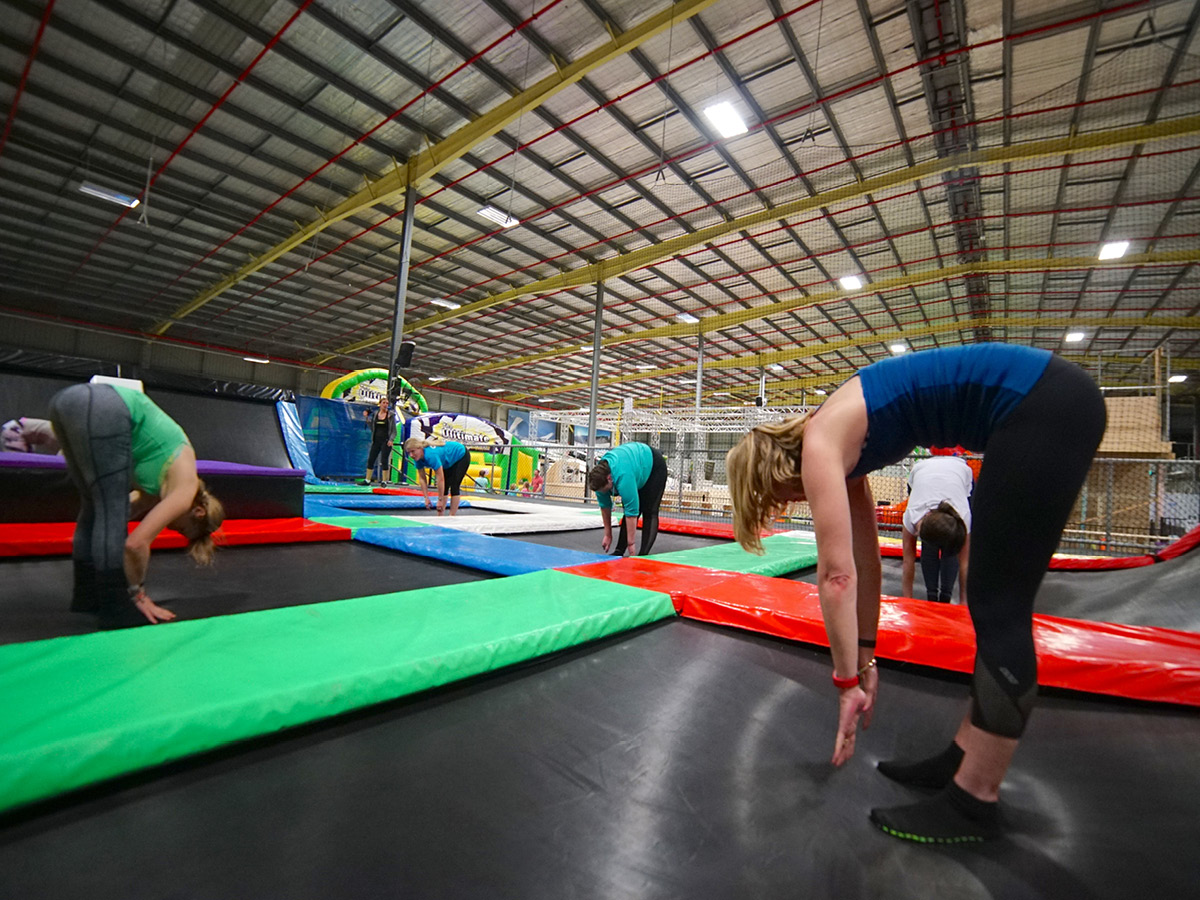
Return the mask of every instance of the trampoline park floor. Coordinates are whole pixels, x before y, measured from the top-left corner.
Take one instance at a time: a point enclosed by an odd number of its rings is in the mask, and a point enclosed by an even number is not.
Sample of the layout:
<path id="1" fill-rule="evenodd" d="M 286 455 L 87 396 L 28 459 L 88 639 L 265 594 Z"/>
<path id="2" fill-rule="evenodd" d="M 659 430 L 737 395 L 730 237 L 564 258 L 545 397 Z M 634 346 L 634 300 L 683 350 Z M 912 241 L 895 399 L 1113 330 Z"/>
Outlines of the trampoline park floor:
<path id="1" fill-rule="evenodd" d="M 429 558 L 399 554 L 352 540 L 334 542 L 237 547 L 218 550 L 212 567 L 199 567 L 183 552 L 154 553 L 147 587 L 154 600 L 183 618 L 190 619 L 335 600 L 494 578 L 488 573 Z M 4 615 L 0 617 L 0 644 L 95 632 L 95 617 L 68 611 L 73 573 L 71 561 L 60 556 L 0 559 L 0 577 L 5 585 Z"/>
<path id="2" fill-rule="evenodd" d="M 840 898 L 1076 898 L 1189 897 L 1200 882 L 1197 722 L 1194 712 L 1053 695 L 1040 703 L 1002 792 L 1012 836 L 981 846 L 938 848 L 898 841 L 877 831 L 866 818 L 870 807 L 910 802 L 916 794 L 877 774 L 876 760 L 943 747 L 965 705 L 966 683 L 904 668 L 885 669 L 877 714 L 851 763 L 836 771 L 828 763 L 837 715 L 826 653 L 684 620 L 671 620 L 558 654 L 546 660 L 135 775 L 0 817 L 0 896 L 30 898 L 368 898 L 640 898 Z"/>

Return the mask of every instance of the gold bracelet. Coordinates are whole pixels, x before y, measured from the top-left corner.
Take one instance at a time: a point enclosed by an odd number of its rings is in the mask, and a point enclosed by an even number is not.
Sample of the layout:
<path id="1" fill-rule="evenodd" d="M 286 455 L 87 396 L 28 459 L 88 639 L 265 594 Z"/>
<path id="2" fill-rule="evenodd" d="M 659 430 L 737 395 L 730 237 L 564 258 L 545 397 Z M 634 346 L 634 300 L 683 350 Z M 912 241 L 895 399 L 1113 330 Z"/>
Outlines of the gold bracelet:
<path id="1" fill-rule="evenodd" d="M 859 669 L 857 673 L 859 677 L 863 676 L 869 670 L 876 667 L 876 660 L 873 656 L 870 661 L 861 668 Z"/>

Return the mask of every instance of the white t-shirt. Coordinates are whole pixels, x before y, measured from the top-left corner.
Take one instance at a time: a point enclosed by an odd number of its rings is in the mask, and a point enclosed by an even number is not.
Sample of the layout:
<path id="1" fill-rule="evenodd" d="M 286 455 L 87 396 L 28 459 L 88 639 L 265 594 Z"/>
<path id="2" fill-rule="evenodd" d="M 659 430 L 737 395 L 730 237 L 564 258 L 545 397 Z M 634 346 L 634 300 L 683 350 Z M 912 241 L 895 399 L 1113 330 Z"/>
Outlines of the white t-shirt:
<path id="1" fill-rule="evenodd" d="M 968 500 L 973 484 L 973 472 L 962 458 L 954 456 L 937 456 L 922 460 L 915 464 L 908 480 L 911 491 L 902 521 L 905 531 L 911 534 L 917 534 L 917 524 L 924 515 L 937 508 L 942 501 L 949 502 L 962 519 L 969 534 L 971 527 L 971 514 Z"/>

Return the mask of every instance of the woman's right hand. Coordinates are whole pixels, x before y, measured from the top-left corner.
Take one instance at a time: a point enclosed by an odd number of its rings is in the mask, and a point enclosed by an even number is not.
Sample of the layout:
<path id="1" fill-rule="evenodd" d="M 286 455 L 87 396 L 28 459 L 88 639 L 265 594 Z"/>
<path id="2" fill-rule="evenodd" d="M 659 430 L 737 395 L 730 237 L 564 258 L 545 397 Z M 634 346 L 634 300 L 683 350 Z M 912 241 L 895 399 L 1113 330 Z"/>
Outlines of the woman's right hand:
<path id="1" fill-rule="evenodd" d="M 602 551 L 606 553 L 608 552 L 612 543 L 612 534 L 611 530 L 606 530 L 602 542 Z"/>
<path id="2" fill-rule="evenodd" d="M 840 690 L 838 732 L 832 762 L 835 766 L 840 766 L 851 758 L 854 752 L 858 725 L 860 716 L 864 718 L 864 727 L 869 724 L 873 698 L 860 686 Z"/>

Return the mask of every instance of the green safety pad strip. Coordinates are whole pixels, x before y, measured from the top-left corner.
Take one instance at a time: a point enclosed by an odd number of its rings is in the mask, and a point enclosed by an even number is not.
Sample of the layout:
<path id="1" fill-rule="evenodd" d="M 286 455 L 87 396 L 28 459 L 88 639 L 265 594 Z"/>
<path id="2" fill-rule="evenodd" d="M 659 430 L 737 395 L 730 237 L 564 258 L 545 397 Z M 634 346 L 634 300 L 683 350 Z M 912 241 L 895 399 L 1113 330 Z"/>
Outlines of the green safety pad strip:
<path id="1" fill-rule="evenodd" d="M 374 487 L 369 485 L 358 485 L 354 484 L 336 485 L 317 485 L 305 484 L 305 493 L 344 493 L 348 494 L 371 493 L 374 491 Z"/>
<path id="2" fill-rule="evenodd" d="M 668 594 L 549 570 L 476 584 L 463 584 L 18 644 L 0 646 L 0 809 L 13 807 L 171 760 L 426 690 L 676 615 Z"/>
<path id="3" fill-rule="evenodd" d="M 355 515 L 353 516 L 314 517 L 307 517 L 309 521 L 330 525 L 349 528 L 354 532 L 361 528 L 370 528 L 428 526 L 433 523 L 399 516 L 381 516 Z"/>
<path id="4" fill-rule="evenodd" d="M 759 556 L 746 552 L 736 542 L 662 554 L 652 554 L 651 558 L 662 561 L 746 574 L 777 576 L 815 565 L 817 560 L 817 546 L 815 541 L 784 535 L 776 535 L 762 539 L 765 555 Z"/>

